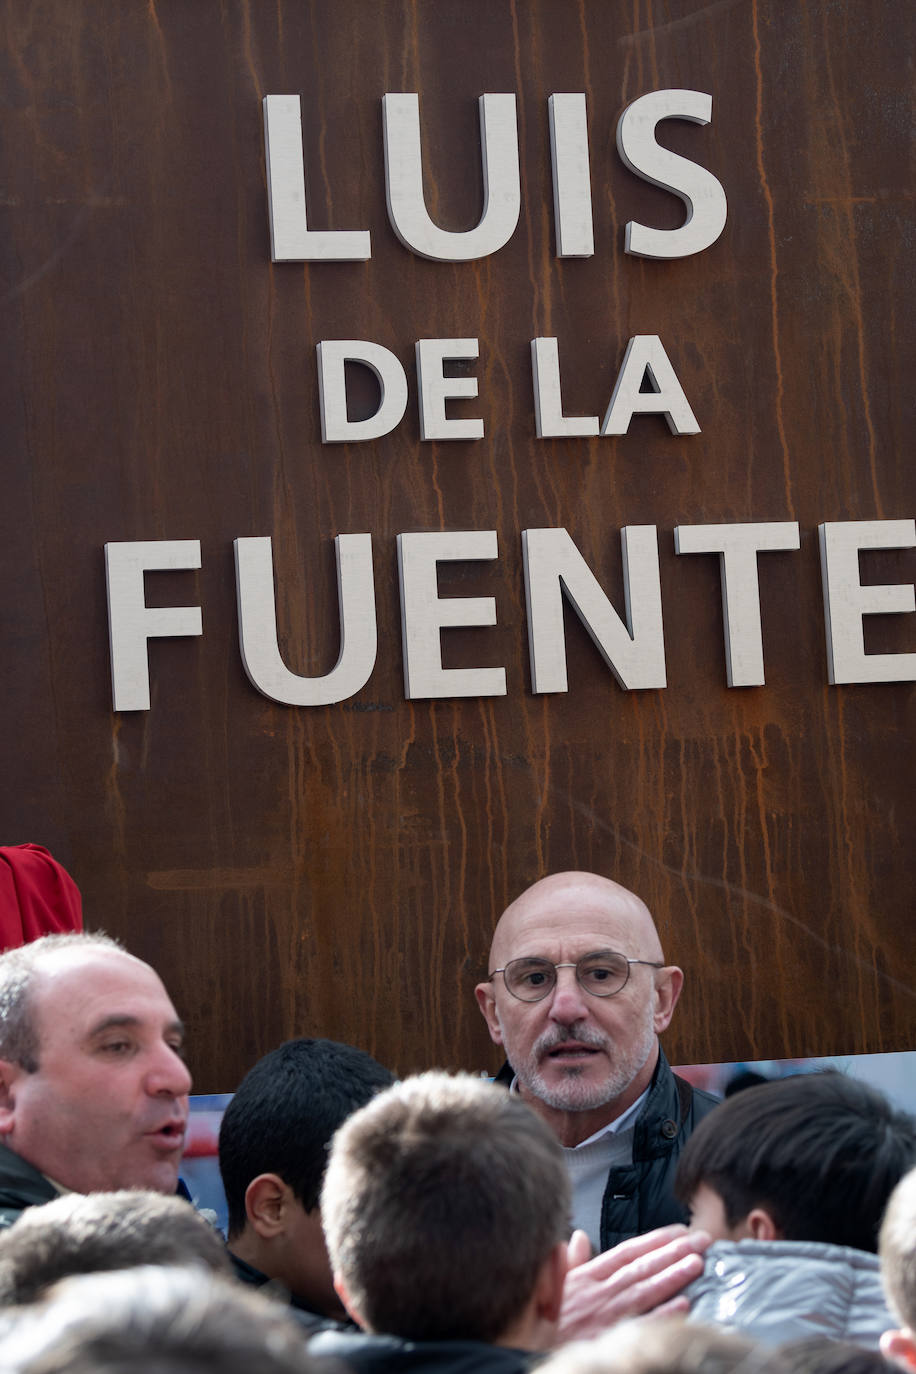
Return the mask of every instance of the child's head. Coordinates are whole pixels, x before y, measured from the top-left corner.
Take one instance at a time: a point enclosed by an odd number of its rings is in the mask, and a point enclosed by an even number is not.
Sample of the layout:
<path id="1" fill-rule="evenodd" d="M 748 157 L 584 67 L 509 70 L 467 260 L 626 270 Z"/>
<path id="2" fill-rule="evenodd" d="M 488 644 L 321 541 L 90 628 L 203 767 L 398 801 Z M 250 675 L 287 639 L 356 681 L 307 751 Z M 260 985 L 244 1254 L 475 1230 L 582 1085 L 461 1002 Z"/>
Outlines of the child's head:
<path id="1" fill-rule="evenodd" d="M 916 1163 L 916 1120 L 894 1108 L 884 1096 L 862 1082 L 833 1072 L 791 1077 L 740 1092 L 719 1105 L 694 1131 L 680 1157 L 675 1182 L 675 1195 L 692 1210 L 694 1222 L 718 1239 L 756 1238 L 819 1241 L 876 1252 L 880 1224 L 888 1198 L 900 1177 Z"/>
<path id="2" fill-rule="evenodd" d="M 892 1310 L 901 1324 L 902 1329 L 886 1332 L 882 1340 L 882 1351 L 888 1357 L 916 1371 L 916 1169 L 912 1169 L 901 1181 L 892 1194 L 880 1232 L 879 1245 L 882 1281 Z"/>

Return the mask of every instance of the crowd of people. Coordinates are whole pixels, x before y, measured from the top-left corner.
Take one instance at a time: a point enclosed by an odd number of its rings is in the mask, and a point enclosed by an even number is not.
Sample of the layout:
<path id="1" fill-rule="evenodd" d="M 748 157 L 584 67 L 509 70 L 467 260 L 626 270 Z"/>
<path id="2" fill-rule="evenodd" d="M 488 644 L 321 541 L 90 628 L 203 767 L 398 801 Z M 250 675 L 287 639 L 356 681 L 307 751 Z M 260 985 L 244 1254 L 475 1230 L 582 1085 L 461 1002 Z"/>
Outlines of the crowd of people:
<path id="1" fill-rule="evenodd" d="M 562 873 L 538 881 L 502 914 L 476 1000 L 507 1065 L 495 1083 L 437 1070 L 401 1080 L 363 1051 L 322 1039 L 294 1039 L 258 1060 L 239 1085 L 221 1121 L 219 1163 L 229 1210 L 226 1237 L 194 1206 L 180 1177 L 190 1086 L 180 1018 L 157 972 L 104 934 L 70 933 L 38 937 L 0 955 L 0 1374 L 194 1374 L 209 1370 L 358 1374 L 522 1374 L 536 1364 L 547 1374 L 874 1374 L 893 1363 L 916 1371 L 916 1121 L 860 1081 L 832 1072 L 752 1086 L 720 1103 L 674 1074 L 657 1040 L 674 1014 L 684 974 L 665 960 L 652 916 L 636 895 L 595 874 Z"/>

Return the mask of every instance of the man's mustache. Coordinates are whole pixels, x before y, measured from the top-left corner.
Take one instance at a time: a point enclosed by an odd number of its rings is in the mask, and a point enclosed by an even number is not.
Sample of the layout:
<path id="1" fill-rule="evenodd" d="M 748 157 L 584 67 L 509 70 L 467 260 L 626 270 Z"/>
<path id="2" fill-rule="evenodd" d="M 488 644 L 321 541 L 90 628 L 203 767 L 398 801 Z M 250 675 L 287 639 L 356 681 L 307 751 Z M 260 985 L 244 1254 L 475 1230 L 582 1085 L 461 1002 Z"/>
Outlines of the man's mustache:
<path id="1" fill-rule="evenodd" d="M 533 1048 L 536 1055 L 541 1056 L 567 1043 L 574 1042 L 602 1049 L 608 1049 L 610 1044 L 608 1037 L 598 1030 L 583 1021 L 565 1026 L 558 1024 L 545 1031 L 536 1041 Z"/>

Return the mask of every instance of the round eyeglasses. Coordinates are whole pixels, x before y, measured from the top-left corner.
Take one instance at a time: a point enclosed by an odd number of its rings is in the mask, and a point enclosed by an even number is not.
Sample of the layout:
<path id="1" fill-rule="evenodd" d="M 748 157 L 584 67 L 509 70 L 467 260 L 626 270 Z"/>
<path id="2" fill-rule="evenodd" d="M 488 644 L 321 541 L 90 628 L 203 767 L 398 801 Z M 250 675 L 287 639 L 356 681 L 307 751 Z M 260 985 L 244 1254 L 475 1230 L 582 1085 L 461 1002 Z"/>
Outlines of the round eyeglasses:
<path id="1" fill-rule="evenodd" d="M 627 957 L 615 951 L 599 950 L 585 955 L 575 962 L 554 963 L 543 957 L 523 957 L 511 960 L 508 964 L 489 973 L 488 981 L 502 973 L 507 991 L 514 997 L 525 1002 L 537 1002 L 549 996 L 557 985 L 559 968 L 574 968 L 577 983 L 585 992 L 597 997 L 610 997 L 620 992 L 627 983 L 632 965 L 640 964 L 655 968 L 665 967 L 662 963 Z"/>

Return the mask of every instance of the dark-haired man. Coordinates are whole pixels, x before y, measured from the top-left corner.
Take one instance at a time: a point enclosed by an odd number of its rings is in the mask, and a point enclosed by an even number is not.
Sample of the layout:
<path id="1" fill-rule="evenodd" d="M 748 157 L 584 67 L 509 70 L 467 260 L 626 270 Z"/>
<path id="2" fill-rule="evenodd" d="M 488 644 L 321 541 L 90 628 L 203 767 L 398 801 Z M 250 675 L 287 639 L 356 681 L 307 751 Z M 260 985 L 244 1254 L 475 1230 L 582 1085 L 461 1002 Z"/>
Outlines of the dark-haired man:
<path id="1" fill-rule="evenodd" d="M 726 1100 L 699 1126 L 680 1157 L 675 1182 L 676 1194 L 691 1208 L 693 1223 L 714 1237 L 704 1275 L 688 1289 L 693 1320 L 720 1322 L 771 1345 L 825 1333 L 877 1349 L 882 1334 L 893 1324 L 882 1294 L 877 1250 L 879 1230 L 887 1202 L 897 1182 L 916 1161 L 916 1122 L 863 1082 L 832 1072 L 792 1077 L 750 1089 Z"/>
<path id="2" fill-rule="evenodd" d="M 228 1206 L 228 1245 L 239 1279 L 259 1287 L 271 1282 L 283 1287 L 304 1323 L 346 1316 L 335 1293 L 323 1235 L 320 1195 L 331 1138 L 346 1118 L 394 1080 L 392 1074 L 365 1052 L 330 1040 L 303 1038 L 290 1041 L 260 1059 L 244 1078 L 223 1116 L 219 1139 L 219 1163 Z"/>
<path id="3" fill-rule="evenodd" d="M 48 1202 L 63 1191 L 89 1192 L 139 1188 L 174 1194 L 185 1135 L 191 1079 L 182 1056 L 183 1026 L 155 970 L 103 935 L 48 935 L 0 957 L 0 1227 L 11 1225 L 27 1206 Z"/>

